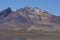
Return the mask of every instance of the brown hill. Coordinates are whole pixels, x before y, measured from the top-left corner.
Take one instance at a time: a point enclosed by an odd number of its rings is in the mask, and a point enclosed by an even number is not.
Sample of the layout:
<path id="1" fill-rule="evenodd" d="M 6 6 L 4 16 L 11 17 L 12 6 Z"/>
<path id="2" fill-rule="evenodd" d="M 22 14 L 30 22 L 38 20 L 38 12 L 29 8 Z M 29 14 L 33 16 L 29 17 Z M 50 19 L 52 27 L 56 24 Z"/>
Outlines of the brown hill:
<path id="1" fill-rule="evenodd" d="M 26 7 L 19 9 L 15 11 L 11 11 L 13 10 L 10 8 L 8 8 L 0 12 L 0 29 L 3 30 L 27 30 L 28 31 L 33 30 L 37 31 L 35 30 L 41 31 L 39 30 L 46 31 L 56 31 L 60 30 L 60 25 L 59 27 L 60 21 L 60 17 L 58 16 L 53 15 L 48 12 L 47 11 L 36 8 L 29 7 Z"/>

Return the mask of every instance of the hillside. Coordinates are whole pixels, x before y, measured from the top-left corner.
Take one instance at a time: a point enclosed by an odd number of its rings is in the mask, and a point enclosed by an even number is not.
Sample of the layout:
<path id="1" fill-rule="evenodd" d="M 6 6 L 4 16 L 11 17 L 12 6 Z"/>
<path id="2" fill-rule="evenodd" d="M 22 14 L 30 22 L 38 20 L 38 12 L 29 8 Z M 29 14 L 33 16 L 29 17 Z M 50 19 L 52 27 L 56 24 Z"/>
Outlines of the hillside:
<path id="1" fill-rule="evenodd" d="M 60 31 L 60 16 L 57 16 L 53 15 L 50 13 L 44 10 L 37 8 L 27 7 L 23 7 L 25 8 L 21 8 L 15 11 L 14 11 L 10 8 L 8 8 L 4 10 L 0 11 L 0 30 L 12 30 L 16 31 L 20 30 L 27 31 Z"/>

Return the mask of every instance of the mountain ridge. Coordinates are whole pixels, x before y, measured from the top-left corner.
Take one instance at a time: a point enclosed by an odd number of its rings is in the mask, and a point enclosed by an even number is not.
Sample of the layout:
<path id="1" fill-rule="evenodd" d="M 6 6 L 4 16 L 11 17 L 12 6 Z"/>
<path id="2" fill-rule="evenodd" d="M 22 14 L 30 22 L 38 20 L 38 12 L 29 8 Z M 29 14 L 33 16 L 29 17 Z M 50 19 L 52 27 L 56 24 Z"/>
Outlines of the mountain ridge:
<path id="1" fill-rule="evenodd" d="M 60 16 L 56 16 L 51 14 L 48 12 L 44 10 L 42 10 L 38 8 L 24 7 L 25 8 L 21 8 L 15 11 L 14 10 L 13 12 L 11 8 L 8 8 L 0 12 L 0 29 L 3 30 L 28 30 L 26 31 L 31 30 L 39 30 L 37 31 L 41 30 L 45 31 L 43 30 L 48 31 L 53 31 L 60 30 L 59 23 L 60 25 Z"/>

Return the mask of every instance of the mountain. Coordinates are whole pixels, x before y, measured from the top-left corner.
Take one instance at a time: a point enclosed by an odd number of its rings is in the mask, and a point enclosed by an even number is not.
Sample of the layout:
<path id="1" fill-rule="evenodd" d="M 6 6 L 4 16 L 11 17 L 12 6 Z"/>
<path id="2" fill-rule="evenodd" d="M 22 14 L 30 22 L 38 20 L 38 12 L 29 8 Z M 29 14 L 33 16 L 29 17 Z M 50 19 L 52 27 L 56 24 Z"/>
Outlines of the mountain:
<path id="1" fill-rule="evenodd" d="M 27 7 L 21 8 L 15 11 L 13 11 L 9 6 L 7 9 L 0 11 L 0 30 L 8 30 L 6 31 L 10 30 L 19 31 L 17 30 L 21 30 L 25 31 L 23 30 L 30 31 L 60 31 L 60 16 L 57 16 L 53 15 L 46 11 L 38 8 L 37 7 L 33 8 L 31 7 Z"/>

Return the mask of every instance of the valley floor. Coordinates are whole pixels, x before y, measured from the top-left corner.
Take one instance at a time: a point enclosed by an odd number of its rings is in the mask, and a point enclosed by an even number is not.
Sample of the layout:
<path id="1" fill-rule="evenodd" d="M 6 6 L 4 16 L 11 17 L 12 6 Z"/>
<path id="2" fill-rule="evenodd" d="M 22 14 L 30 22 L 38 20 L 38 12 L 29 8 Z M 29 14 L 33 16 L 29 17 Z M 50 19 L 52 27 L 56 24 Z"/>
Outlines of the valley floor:
<path id="1" fill-rule="evenodd" d="M 4 31 L 2 32 L 0 32 L 0 38 L 12 38 L 16 39 L 17 37 L 17 39 L 21 38 L 27 40 L 25 39 L 30 40 L 60 40 L 60 32 L 37 32 L 33 31 L 35 32 L 29 31 L 31 32 L 23 31 L 6 31 L 8 32 Z"/>

